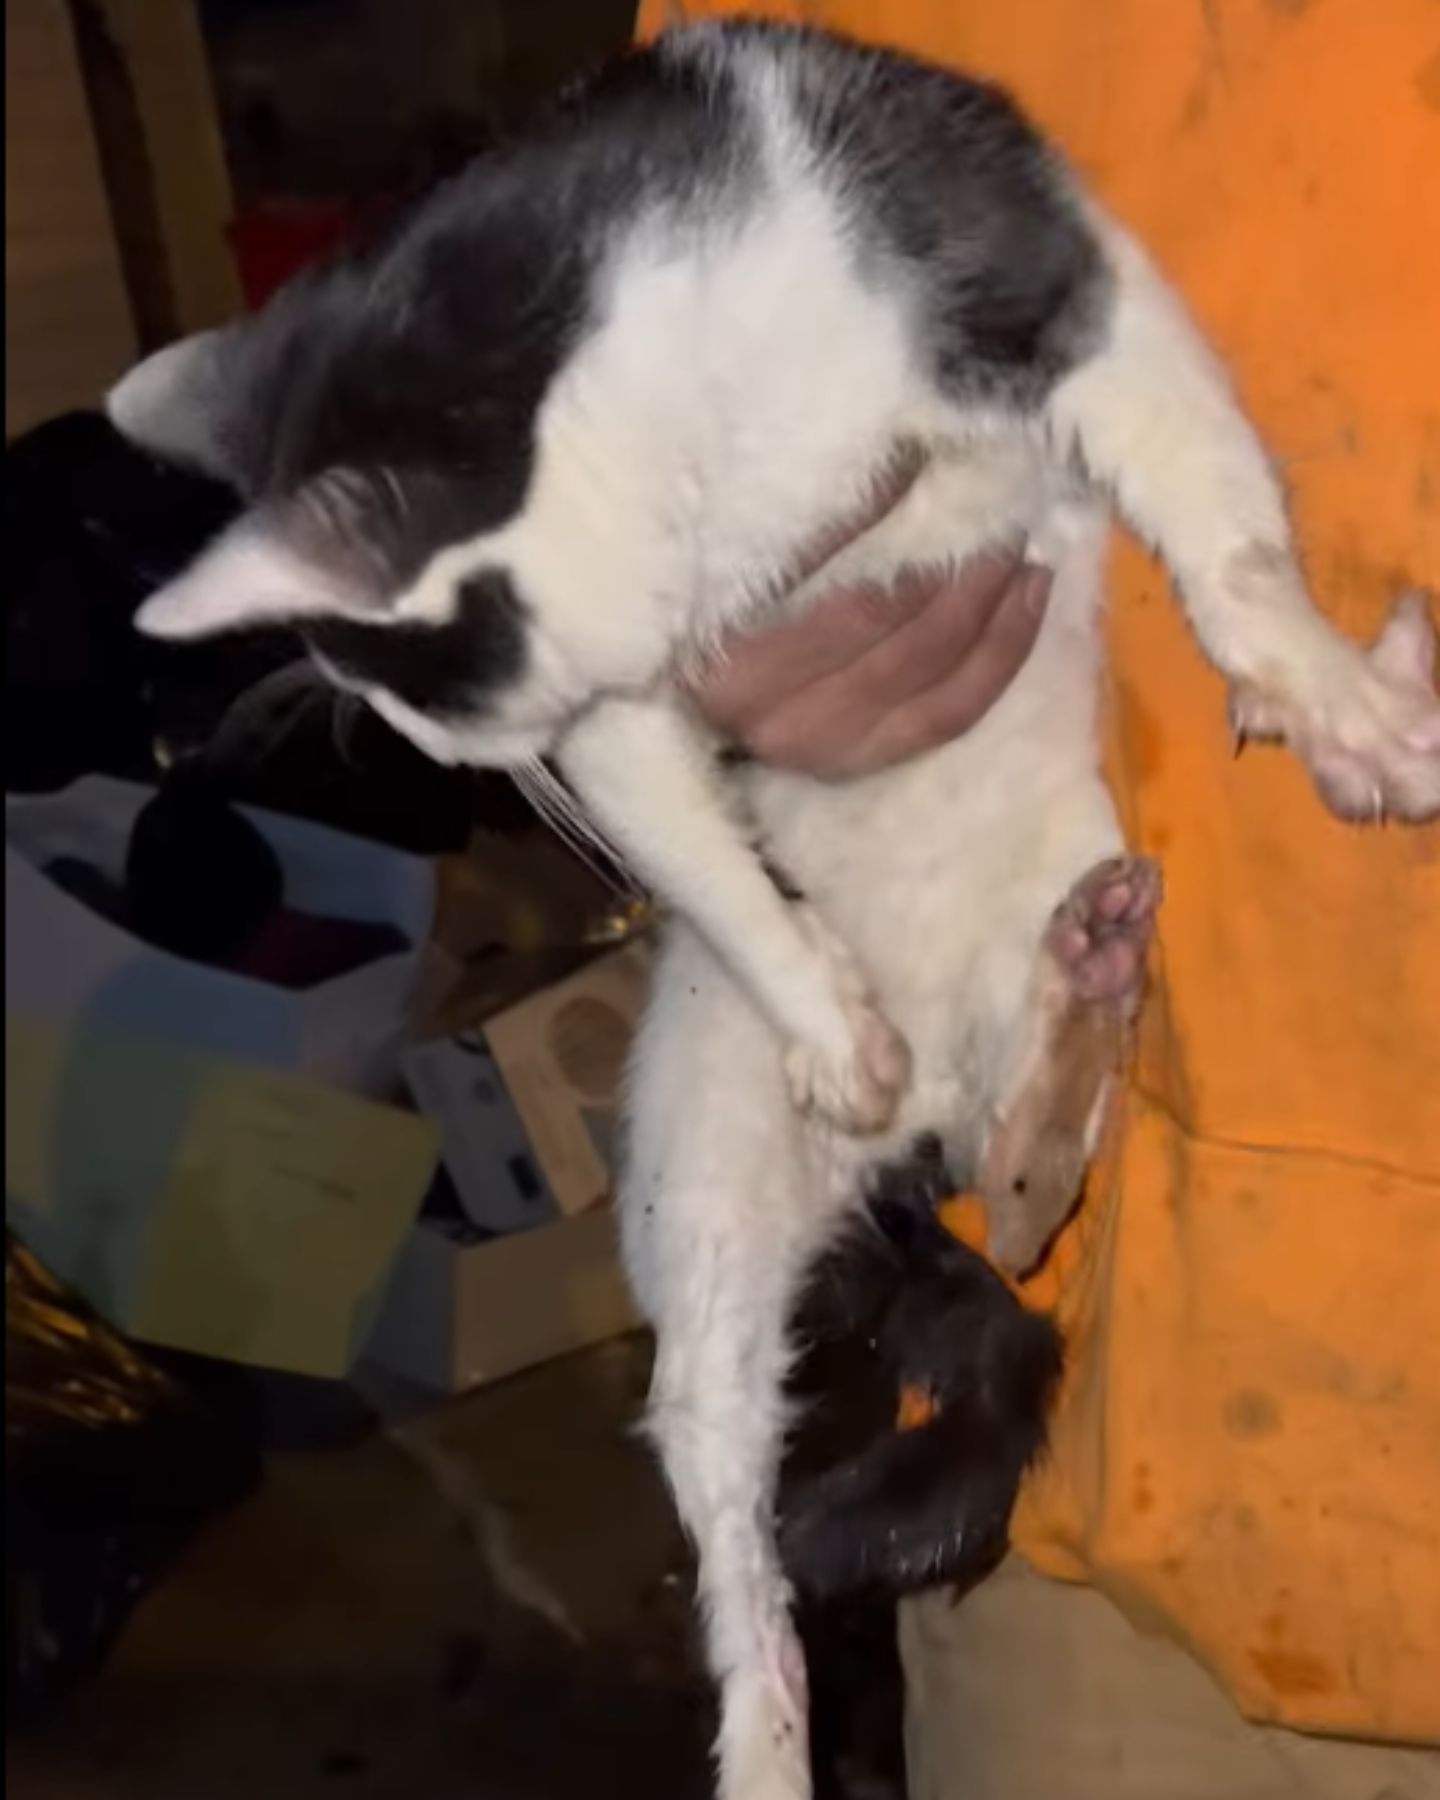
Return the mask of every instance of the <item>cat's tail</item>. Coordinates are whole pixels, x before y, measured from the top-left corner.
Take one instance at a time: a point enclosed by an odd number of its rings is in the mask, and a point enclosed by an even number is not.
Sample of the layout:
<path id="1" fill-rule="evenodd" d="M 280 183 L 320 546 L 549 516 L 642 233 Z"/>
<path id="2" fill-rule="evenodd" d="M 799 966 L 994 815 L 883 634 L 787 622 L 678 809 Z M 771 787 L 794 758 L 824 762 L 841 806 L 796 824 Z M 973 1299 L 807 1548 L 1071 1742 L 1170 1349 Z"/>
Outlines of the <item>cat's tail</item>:
<path id="1" fill-rule="evenodd" d="M 883 1315 L 858 1322 L 883 1363 L 893 1400 L 888 1428 L 837 1461 L 781 1488 L 780 1546 L 786 1573 L 804 1599 L 826 1601 L 846 1597 L 895 1595 L 945 1583 L 968 1587 L 988 1573 L 1007 1548 L 1009 1521 L 1021 1475 L 1044 1446 L 1048 1411 L 1062 1366 L 1061 1339 L 1050 1319 L 1025 1309 L 981 1258 L 958 1244 L 929 1239 L 900 1255 L 861 1243 L 850 1254 L 874 1259 L 888 1254 L 891 1286 Z"/>

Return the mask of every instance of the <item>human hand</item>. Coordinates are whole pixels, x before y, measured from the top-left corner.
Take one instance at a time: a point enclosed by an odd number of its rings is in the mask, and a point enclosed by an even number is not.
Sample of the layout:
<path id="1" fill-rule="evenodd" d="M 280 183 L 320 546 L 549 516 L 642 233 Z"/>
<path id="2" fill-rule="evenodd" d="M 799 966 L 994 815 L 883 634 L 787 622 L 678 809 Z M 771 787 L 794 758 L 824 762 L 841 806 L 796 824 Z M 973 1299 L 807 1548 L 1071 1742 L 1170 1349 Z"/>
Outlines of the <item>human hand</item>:
<path id="1" fill-rule="evenodd" d="M 836 781 L 871 773 L 963 735 L 988 711 L 1023 665 L 1035 641 L 1050 594 L 1051 574 L 1012 555 L 986 553 L 952 574 L 906 573 L 887 593 L 870 588 L 837 589 L 800 616 L 734 639 L 693 692 L 709 722 L 763 762 Z"/>

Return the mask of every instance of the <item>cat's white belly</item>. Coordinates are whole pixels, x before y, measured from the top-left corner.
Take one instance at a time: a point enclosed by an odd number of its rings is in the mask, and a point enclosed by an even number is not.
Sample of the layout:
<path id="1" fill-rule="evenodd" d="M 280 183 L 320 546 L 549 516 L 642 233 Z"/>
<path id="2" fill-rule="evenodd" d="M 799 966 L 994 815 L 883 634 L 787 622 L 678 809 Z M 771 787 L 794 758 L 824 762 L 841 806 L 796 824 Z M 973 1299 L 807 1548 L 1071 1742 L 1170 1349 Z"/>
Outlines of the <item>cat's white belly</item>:
<path id="1" fill-rule="evenodd" d="M 958 1069 L 985 1094 L 995 1032 L 1004 1033 L 1023 999 L 1040 932 L 1054 907 L 1086 867 L 1120 847 L 1113 809 L 1100 777 L 1096 712 L 1100 649 L 1098 625 L 1106 525 L 1097 512 L 1065 502 L 1036 519 L 1028 536 L 1057 573 L 1050 608 L 1031 658 L 1006 694 L 968 735 L 916 760 L 866 780 L 830 786 L 775 773 L 756 774 L 749 791 L 769 852 L 857 955 L 887 1013 L 908 1037 L 917 1060 L 917 1100 L 930 1082 L 950 1083 Z"/>
<path id="2" fill-rule="evenodd" d="M 1006 694 L 965 738 L 862 782 L 828 785 L 772 771 L 752 773 L 747 794 L 770 855 L 854 952 L 885 1013 L 906 1036 L 914 1057 L 914 1079 L 893 1128 L 881 1138 L 844 1138 L 801 1120 L 790 1107 L 777 1039 L 741 987 L 688 926 L 672 925 L 636 1059 L 631 1154 L 623 1204 L 627 1259 L 642 1304 L 685 1305 L 659 1265 L 691 1264 L 689 1238 L 710 1228 L 747 1235 L 735 1209 L 755 1209 L 752 1229 L 766 1238 L 779 1268 L 802 1264 L 861 1196 L 865 1170 L 900 1153 L 921 1130 L 939 1133 L 962 1168 L 977 1155 L 1025 1011 L 1040 938 L 1050 914 L 1081 874 L 1122 847 L 1117 820 L 1099 771 L 1096 718 L 1102 566 L 1107 526 L 1098 512 L 1067 505 L 1035 516 L 1032 536 L 1057 573 L 1049 611 L 1031 658 Z M 664 1205 L 651 1208 L 662 1168 L 667 1189 Z"/>

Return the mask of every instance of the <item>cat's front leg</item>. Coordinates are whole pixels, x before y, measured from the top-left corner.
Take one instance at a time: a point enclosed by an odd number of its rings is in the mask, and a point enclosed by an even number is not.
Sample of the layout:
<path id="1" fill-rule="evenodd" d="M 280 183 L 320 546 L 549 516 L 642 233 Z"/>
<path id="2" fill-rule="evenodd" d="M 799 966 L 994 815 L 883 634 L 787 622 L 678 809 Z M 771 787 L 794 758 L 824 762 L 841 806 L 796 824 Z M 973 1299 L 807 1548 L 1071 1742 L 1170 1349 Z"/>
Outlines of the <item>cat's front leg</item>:
<path id="1" fill-rule="evenodd" d="M 783 1063 L 793 1103 L 803 1112 L 815 1112 L 858 1131 L 882 1130 L 892 1119 L 896 1101 L 910 1079 L 910 1056 L 905 1042 L 876 1009 L 860 968 L 842 941 L 807 902 L 793 902 L 789 917 L 821 959 L 840 999 L 858 1056 L 862 1084 L 857 1089 L 851 1053 L 838 1061 L 801 1040 L 791 1041 Z"/>
<path id="2" fill-rule="evenodd" d="M 851 957 L 806 909 L 795 909 L 782 897 L 728 807 L 705 735 L 664 690 L 652 696 L 603 699 L 566 735 L 556 760 L 593 819 L 661 900 L 694 924 L 787 1044 L 786 1069 L 796 1101 L 848 1131 L 873 1132 L 888 1125 L 910 1074 L 906 1044 L 877 1010 Z"/>

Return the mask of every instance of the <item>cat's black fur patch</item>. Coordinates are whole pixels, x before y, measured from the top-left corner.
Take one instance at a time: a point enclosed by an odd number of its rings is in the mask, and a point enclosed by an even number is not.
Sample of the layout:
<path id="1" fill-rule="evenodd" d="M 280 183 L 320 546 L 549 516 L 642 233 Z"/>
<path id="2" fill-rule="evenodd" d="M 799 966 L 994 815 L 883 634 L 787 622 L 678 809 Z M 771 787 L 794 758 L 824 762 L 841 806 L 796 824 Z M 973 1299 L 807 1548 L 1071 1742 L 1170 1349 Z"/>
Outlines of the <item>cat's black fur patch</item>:
<path id="1" fill-rule="evenodd" d="M 895 1170 L 885 1184 L 891 1196 L 873 1231 L 858 1232 L 818 1265 L 796 1322 L 804 1352 L 793 1388 L 803 1407 L 782 1477 L 781 1542 L 787 1572 L 801 1592 L 819 1598 L 868 1593 L 891 1595 L 943 1583 L 967 1582 L 986 1572 L 1006 1547 L 1009 1516 L 1021 1475 L 1043 1444 L 1047 1410 L 1062 1365 L 1058 1336 L 1050 1320 L 1024 1309 L 985 1260 L 955 1240 L 922 1205 L 908 1210 L 895 1202 L 905 1174 Z M 911 1430 L 894 1429 L 900 1388 L 920 1389 L 934 1400 L 933 1417 Z M 925 1154 L 915 1172 L 919 1193 L 928 1197 L 935 1179 L 933 1157 Z"/>
<path id="2" fill-rule="evenodd" d="M 454 619 L 440 624 L 407 621 L 400 624 L 373 625 L 339 618 L 305 621 L 301 630 L 307 642 L 348 678 L 386 688 L 408 704 L 437 718 L 467 716 L 484 696 L 519 677 L 527 660 L 526 609 L 505 572 L 493 570 L 466 578 L 457 586 Z"/>
<path id="3" fill-rule="evenodd" d="M 819 30 L 751 21 L 726 23 L 726 35 L 787 51 L 803 120 L 852 211 L 862 258 L 887 260 L 880 281 L 905 280 L 917 295 L 942 389 L 960 399 L 1034 405 L 1100 341 L 1110 283 L 1097 242 L 1060 161 L 1001 89 L 889 49 L 861 45 Z"/>
<path id="4" fill-rule="evenodd" d="M 954 1189 L 939 1140 L 927 1135 L 873 1181 L 870 1228 L 858 1231 L 818 1263 L 793 1323 L 802 1352 L 789 1389 L 800 1406 L 781 1481 L 780 1542 L 810 1673 L 810 1734 L 817 1800 L 905 1800 L 904 1683 L 897 1642 L 896 1597 L 940 1584 L 966 1591 L 992 1569 L 1007 1547 L 1009 1519 L 1022 1473 L 1043 1447 L 1048 1409 L 1061 1369 L 1061 1340 L 1050 1321 L 1023 1308 L 986 1262 L 943 1230 L 933 1208 Z M 930 1421 L 903 1432 L 896 1427 L 899 1393 L 905 1385 L 930 1394 L 936 1410 Z"/>
<path id="5" fill-rule="evenodd" d="M 393 591 L 408 586 L 438 549 L 497 528 L 520 511 L 532 476 L 536 412 L 553 378 L 594 322 L 595 277 L 621 226 L 647 209 L 693 207 L 707 220 L 734 204 L 749 180 L 754 148 L 725 92 L 686 61 L 638 49 L 563 98 L 527 135 L 486 154 L 418 205 L 382 239 L 294 281 L 255 319 L 220 341 L 214 382 L 221 450 L 236 484 L 251 499 L 286 501 L 329 470 L 380 471 L 359 521 Z"/>
<path id="6" fill-rule="evenodd" d="M 931 1130 L 916 1135 L 906 1156 L 868 1172 L 866 1188 L 868 1204 L 886 1236 L 902 1247 L 910 1245 L 919 1237 L 932 1243 L 936 1227 L 935 1212 L 942 1202 L 959 1192 L 964 1183 L 951 1163 L 940 1136 Z"/>

